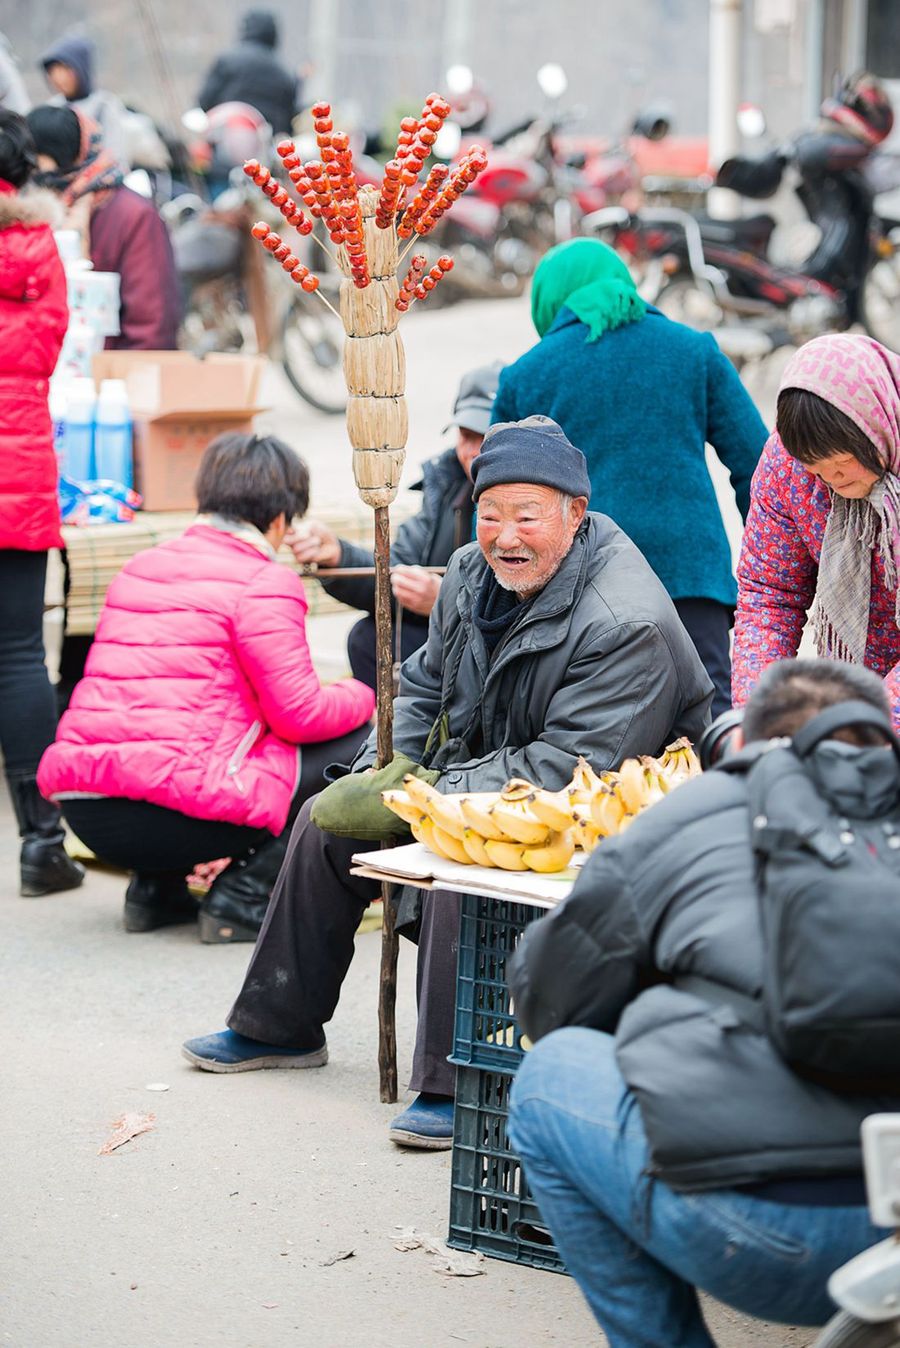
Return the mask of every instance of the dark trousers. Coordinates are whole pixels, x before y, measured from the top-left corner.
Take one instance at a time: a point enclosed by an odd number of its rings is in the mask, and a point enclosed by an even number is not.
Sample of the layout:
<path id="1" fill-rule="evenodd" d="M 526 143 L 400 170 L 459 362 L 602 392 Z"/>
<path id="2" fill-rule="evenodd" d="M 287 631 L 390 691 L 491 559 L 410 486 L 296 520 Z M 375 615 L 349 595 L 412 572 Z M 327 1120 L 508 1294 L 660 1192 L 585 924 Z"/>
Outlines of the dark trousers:
<path id="1" fill-rule="evenodd" d="M 105 863 L 144 873 L 176 872 L 185 875 L 197 864 L 229 856 L 236 860 L 274 838 L 268 830 L 247 827 L 221 821 L 198 819 L 155 804 L 118 798 L 76 799 L 62 800 L 64 816 L 78 837 Z M 325 768 L 334 763 L 349 764 L 368 735 L 367 725 L 338 739 L 302 746 L 300 781 L 292 803 L 286 831 L 290 830 L 303 802 L 323 789 Z"/>
<path id="2" fill-rule="evenodd" d="M 7 774 L 21 778 L 34 777 L 41 755 L 55 737 L 57 720 L 55 696 L 44 664 L 43 619 L 47 553 L 2 549 L 0 553 L 0 743 Z"/>
<path id="3" fill-rule="evenodd" d="M 695 646 L 702 662 L 715 687 L 712 709 L 713 718 L 731 708 L 731 677 L 730 630 L 733 624 L 733 609 L 714 600 L 687 598 L 673 601 L 680 618 Z"/>
<path id="4" fill-rule="evenodd" d="M 376 632 L 374 619 L 370 614 L 357 622 L 349 632 L 347 642 L 348 657 L 353 675 L 374 690 L 376 686 Z M 428 619 L 404 611 L 400 632 L 400 661 L 404 661 L 424 644 L 428 634 Z"/>
<path id="5" fill-rule="evenodd" d="M 323 833 L 310 821 L 310 801 L 299 812 L 284 862 L 240 993 L 227 1019 L 233 1030 L 261 1042 L 313 1050 L 324 1042 L 324 1026 L 333 1016 L 354 951 L 354 936 L 366 907 L 380 895 L 378 882 L 350 874 L 350 858 L 355 852 L 372 850 L 373 844 Z M 451 1097 L 455 1089 L 455 1070 L 446 1060 L 452 1048 L 460 896 L 436 891 L 423 894 L 423 911 L 418 940 L 417 985 L 419 1016 L 410 1088 Z"/>

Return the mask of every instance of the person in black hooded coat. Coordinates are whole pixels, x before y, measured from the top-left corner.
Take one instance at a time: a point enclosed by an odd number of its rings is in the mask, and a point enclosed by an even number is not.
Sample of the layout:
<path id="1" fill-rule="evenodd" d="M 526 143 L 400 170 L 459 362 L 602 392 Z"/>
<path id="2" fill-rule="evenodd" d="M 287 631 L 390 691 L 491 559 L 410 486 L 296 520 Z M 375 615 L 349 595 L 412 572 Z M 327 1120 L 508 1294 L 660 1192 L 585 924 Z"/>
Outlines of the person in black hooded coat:
<path id="1" fill-rule="evenodd" d="M 255 108 L 271 126 L 276 135 L 290 133 L 294 116 L 299 111 L 301 89 L 299 79 L 287 70 L 275 54 L 279 38 L 275 16 L 268 10 L 251 10 L 244 14 L 240 26 L 238 43 L 219 57 L 208 72 L 198 95 L 198 104 L 205 111 L 227 102 L 243 102 Z"/>

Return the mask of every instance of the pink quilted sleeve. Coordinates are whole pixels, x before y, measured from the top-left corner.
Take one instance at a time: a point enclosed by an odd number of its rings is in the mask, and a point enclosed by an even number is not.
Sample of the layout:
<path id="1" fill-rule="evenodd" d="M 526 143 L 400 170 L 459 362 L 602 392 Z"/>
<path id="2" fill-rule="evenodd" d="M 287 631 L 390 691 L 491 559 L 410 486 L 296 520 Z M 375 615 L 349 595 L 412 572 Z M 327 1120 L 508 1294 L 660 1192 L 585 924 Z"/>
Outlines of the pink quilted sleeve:
<path id="1" fill-rule="evenodd" d="M 900 736 L 900 662 L 890 670 L 885 679 L 885 690 L 890 703 L 893 723 L 895 732 Z"/>
<path id="2" fill-rule="evenodd" d="M 291 743 L 313 743 L 341 736 L 368 722 L 374 712 L 374 693 L 364 684 L 350 677 L 326 686 L 321 685 L 312 663 L 305 627 L 307 600 L 299 577 L 281 564 L 265 565 L 245 593 L 234 619 L 237 658 L 255 692 L 267 724 L 276 735 Z"/>
<path id="3" fill-rule="evenodd" d="M 814 598 L 818 566 L 801 534 L 797 513 L 799 502 L 791 493 L 792 463 L 774 433 L 768 440 L 751 483 L 751 503 L 744 533 L 738 569 L 738 592 L 733 651 L 732 695 L 734 706 L 744 705 L 762 671 L 777 659 L 796 657 L 808 610 Z"/>

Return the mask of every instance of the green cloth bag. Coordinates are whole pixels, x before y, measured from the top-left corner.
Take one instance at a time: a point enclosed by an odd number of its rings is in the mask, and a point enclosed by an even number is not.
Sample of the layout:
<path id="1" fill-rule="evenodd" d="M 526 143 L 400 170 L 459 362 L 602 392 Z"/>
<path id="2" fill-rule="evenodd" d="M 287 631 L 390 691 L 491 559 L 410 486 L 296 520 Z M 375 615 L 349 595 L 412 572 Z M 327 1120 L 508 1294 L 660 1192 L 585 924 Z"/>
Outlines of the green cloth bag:
<path id="1" fill-rule="evenodd" d="M 401 789 L 404 776 L 411 774 L 433 785 L 441 773 L 428 770 L 402 754 L 397 754 L 388 765 L 379 770 L 352 773 L 328 785 L 317 797 L 311 811 L 312 822 L 321 830 L 339 836 L 377 842 L 409 835 L 409 825 L 382 804 L 380 792 L 391 789 Z"/>

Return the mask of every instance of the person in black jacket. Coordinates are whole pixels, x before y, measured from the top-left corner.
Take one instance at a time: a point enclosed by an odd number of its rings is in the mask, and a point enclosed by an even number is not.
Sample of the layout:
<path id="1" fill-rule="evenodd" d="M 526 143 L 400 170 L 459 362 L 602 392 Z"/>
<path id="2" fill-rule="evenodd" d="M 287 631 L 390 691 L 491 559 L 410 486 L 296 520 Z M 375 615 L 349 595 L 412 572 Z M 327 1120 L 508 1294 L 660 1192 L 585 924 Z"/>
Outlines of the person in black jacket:
<path id="1" fill-rule="evenodd" d="M 593 854 L 568 899 L 549 916 L 528 926 L 507 971 L 518 1020 L 537 1047 L 526 1055 L 513 1087 L 509 1132 L 541 1211 L 603 1330 L 617 1348 L 711 1348 L 696 1292 L 698 1288 L 749 1315 L 796 1324 L 822 1324 L 834 1312 L 825 1285 L 833 1270 L 886 1234 L 872 1226 L 866 1209 L 858 1129 L 866 1114 L 900 1108 L 900 1098 L 836 1092 L 791 1070 L 765 1032 L 739 1013 L 749 998 L 759 998 L 766 969 L 746 776 L 735 760 L 677 789 Z M 795 733 L 825 708 L 854 698 L 878 709 L 889 732 L 889 711 L 880 679 L 861 667 L 819 660 L 778 662 L 765 671 L 746 706 L 742 728 L 750 760 L 752 746 Z M 895 781 L 900 799 L 900 766 L 877 732 L 860 725 L 812 749 L 823 796 L 840 757 L 840 812 L 855 820 L 872 817 L 870 781 Z M 713 1001 L 708 984 L 723 992 Z"/>
<path id="2" fill-rule="evenodd" d="M 443 433 L 456 429 L 456 445 L 423 465 L 421 482 L 415 486 L 423 492 L 422 510 L 401 525 L 391 548 L 391 582 L 397 609 L 395 632 L 399 660 L 405 660 L 426 642 L 429 617 L 440 587 L 440 576 L 423 568 L 445 566 L 455 550 L 473 540 L 471 464 L 479 452 L 488 427 L 502 365 L 500 361 L 468 371 L 460 382 L 451 418 Z M 353 676 L 375 689 L 376 680 L 375 586 L 373 577 L 323 579 L 325 591 L 346 604 L 368 613 L 351 629 L 348 638 L 348 656 Z M 287 539 L 298 562 L 345 568 L 374 567 L 373 552 L 341 538 L 320 522 L 310 521 Z"/>
<path id="3" fill-rule="evenodd" d="M 533 419 L 491 429 L 471 467 L 478 512 L 476 540 L 453 554 L 432 613 L 426 645 L 402 664 L 393 728 L 394 754 L 424 768 L 438 790 L 451 794 L 499 790 L 511 777 L 523 777 L 559 790 L 570 780 L 581 753 L 600 771 L 633 754 L 658 750 L 676 734 L 696 739 L 707 724 L 713 688 L 663 586 L 632 542 L 605 516 L 585 513 L 589 486 L 585 457 L 551 420 Z M 351 856 L 370 846 L 351 830 L 367 831 L 361 810 L 322 816 L 324 797 L 377 796 L 367 771 L 376 761 L 376 739 L 371 736 L 346 776 L 301 812 L 241 991 L 224 1030 L 187 1041 L 182 1052 L 200 1070 L 223 1072 L 323 1066 L 327 1059 L 325 1027 L 335 1013 L 361 915 L 378 892 L 378 883 L 351 873 Z M 418 1095 L 391 1123 L 390 1136 L 398 1145 L 444 1150 L 452 1145 L 455 1069 L 448 1061 L 453 1039 L 459 894 L 418 892 L 398 897 L 397 927 L 418 941 L 418 1021 L 411 1087 Z"/>
<path id="4" fill-rule="evenodd" d="M 270 125 L 276 136 L 290 133 L 294 117 L 300 109 L 301 87 L 298 78 L 287 70 L 275 54 L 279 37 L 275 16 L 269 10 L 249 10 L 241 19 L 238 43 L 219 57 L 208 72 L 197 98 L 198 105 L 205 111 L 227 102 L 243 102 L 255 108 Z"/>

